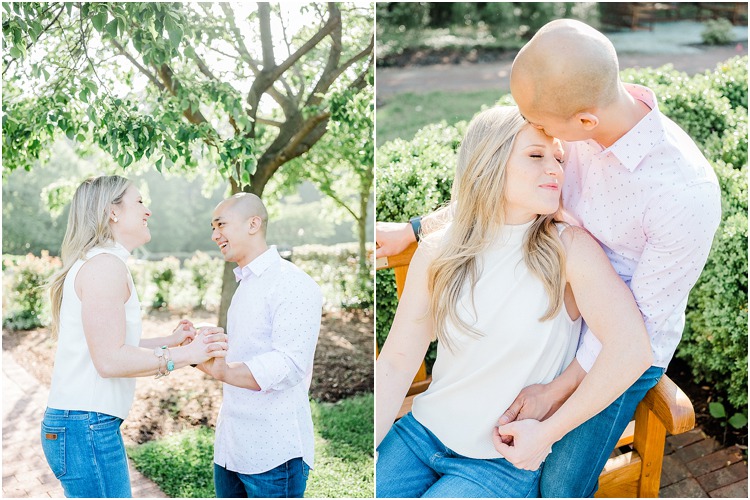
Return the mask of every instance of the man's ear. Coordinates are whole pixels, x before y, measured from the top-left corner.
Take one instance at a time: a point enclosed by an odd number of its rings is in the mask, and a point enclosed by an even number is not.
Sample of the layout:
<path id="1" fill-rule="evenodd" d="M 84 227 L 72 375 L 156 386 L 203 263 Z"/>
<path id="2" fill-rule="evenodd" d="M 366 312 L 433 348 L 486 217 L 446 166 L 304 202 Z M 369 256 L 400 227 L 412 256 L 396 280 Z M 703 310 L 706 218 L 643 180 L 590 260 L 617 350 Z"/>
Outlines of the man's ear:
<path id="1" fill-rule="evenodd" d="M 253 235 L 257 233 L 261 230 L 262 222 L 262 218 L 258 216 L 254 216 L 249 219 L 248 226 L 248 234 Z"/>
<path id="2" fill-rule="evenodd" d="M 585 112 L 577 113 L 575 118 L 586 131 L 590 131 L 597 127 L 599 123 L 599 118 L 595 115 L 591 113 Z"/>

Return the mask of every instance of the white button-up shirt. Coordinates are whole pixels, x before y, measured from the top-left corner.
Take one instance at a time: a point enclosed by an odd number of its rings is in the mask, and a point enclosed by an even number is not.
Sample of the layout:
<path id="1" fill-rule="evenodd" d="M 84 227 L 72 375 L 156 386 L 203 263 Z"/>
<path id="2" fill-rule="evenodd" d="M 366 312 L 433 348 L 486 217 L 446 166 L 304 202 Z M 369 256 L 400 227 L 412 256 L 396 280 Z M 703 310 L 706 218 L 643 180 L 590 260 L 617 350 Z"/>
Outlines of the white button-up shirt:
<path id="1" fill-rule="evenodd" d="M 223 401 L 217 422 L 214 456 L 214 462 L 229 470 L 245 474 L 256 474 L 268 471 L 294 458 L 301 457 L 308 466 L 313 467 L 314 439 L 308 392 L 312 375 L 313 359 L 321 322 L 322 296 L 319 286 L 306 274 L 290 262 L 283 260 L 273 246 L 244 267 L 234 269 L 240 283 L 233 297 L 227 316 L 227 331 L 229 346 L 226 362 L 245 362 L 262 390 L 258 391 L 223 384 Z"/>
<path id="2" fill-rule="evenodd" d="M 606 149 L 593 140 L 567 143 L 563 198 L 565 210 L 599 241 L 615 269 L 632 291 L 650 336 L 655 366 L 667 368 L 683 332 L 688 295 L 703 269 L 721 216 L 720 190 L 715 173 L 696 145 L 682 129 L 659 111 L 654 93 L 645 86 L 625 84 L 632 97 L 645 103 L 651 110 L 635 127 Z M 590 370 L 602 346 L 585 326 L 576 358 L 586 371 Z"/>

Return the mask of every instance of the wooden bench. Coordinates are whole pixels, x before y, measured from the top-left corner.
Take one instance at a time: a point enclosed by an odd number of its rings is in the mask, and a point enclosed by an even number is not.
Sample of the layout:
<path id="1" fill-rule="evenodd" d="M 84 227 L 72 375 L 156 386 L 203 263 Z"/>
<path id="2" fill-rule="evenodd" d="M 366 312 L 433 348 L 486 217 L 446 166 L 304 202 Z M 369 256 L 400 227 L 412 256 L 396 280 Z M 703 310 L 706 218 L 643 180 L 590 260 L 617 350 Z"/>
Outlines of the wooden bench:
<path id="1" fill-rule="evenodd" d="M 695 416 L 692 404 L 682 390 L 664 374 L 656 386 L 649 391 L 636 410 L 634 420 L 629 424 L 615 447 L 615 451 L 606 464 L 599 478 L 599 487 L 596 497 L 658 497 L 666 433 L 679 434 L 692 429 L 695 423 Z M 407 250 L 396 256 L 378 259 L 376 263 L 376 270 L 389 269 L 394 270 L 399 300 L 403 290 L 409 263 L 418 245 L 412 244 Z M 403 404 L 398 416 L 402 416 L 410 410 L 413 398 L 429 386 L 430 380 L 423 362 Z M 621 447 L 627 447 L 627 451 L 616 455 Z"/>

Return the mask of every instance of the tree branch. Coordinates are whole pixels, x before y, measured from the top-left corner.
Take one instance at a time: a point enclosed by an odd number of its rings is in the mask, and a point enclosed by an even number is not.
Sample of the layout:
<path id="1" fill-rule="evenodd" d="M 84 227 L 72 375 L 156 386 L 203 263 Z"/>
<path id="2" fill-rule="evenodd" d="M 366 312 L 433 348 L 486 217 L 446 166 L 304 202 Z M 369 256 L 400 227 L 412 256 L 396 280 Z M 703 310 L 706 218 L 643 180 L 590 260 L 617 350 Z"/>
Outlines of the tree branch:
<path id="1" fill-rule="evenodd" d="M 188 43 L 190 42 L 185 42 L 186 46 L 191 47 L 192 51 L 192 57 L 195 61 L 199 68 L 200 72 L 209 78 L 216 81 L 220 81 L 211 71 L 202 59 L 197 53 L 193 47 Z"/>
<path id="2" fill-rule="evenodd" d="M 156 76 L 143 66 L 133 57 L 129 53 L 116 39 L 112 38 L 110 40 L 113 45 L 117 48 L 119 52 L 129 60 L 141 73 L 148 77 L 151 82 L 155 84 L 160 91 L 165 91 L 165 86 L 158 80 Z"/>
<path id="3" fill-rule="evenodd" d="M 43 34 L 47 32 L 47 31 L 52 25 L 56 23 L 62 13 L 65 9 L 64 3 L 61 8 L 58 12 L 54 19 L 44 28 L 35 41 L 31 41 L 27 44 L 26 48 L 27 52 L 28 50 L 34 43 L 40 39 Z M 13 56 L 8 62 L 2 73 L 3 76 L 8 70 L 12 64 L 14 62 L 18 59 Z M 39 15 L 44 15 L 52 6 L 50 7 Z"/>
<path id="4" fill-rule="evenodd" d="M 276 79 L 313 48 L 336 28 L 340 29 L 341 23 L 340 13 L 334 4 L 329 4 L 330 15 L 328 20 L 324 26 L 303 45 L 283 62 L 279 65 L 273 68 L 272 76 L 274 80 Z"/>
<path id="5" fill-rule="evenodd" d="M 267 2 L 258 2 L 258 13 L 261 42 L 263 61 L 263 71 L 267 72 L 275 66 L 275 61 L 273 49 L 273 37 L 270 24 L 270 4 Z"/>
<path id="6" fill-rule="evenodd" d="M 219 3 L 220 6 L 225 15 L 230 26 L 230 30 L 234 36 L 237 50 L 241 57 L 247 62 L 254 74 L 260 73 L 259 62 L 252 57 L 244 43 L 244 38 L 236 24 L 233 9 L 226 3 Z"/>
<path id="7" fill-rule="evenodd" d="M 280 128 L 284 125 L 284 122 L 280 122 L 260 117 L 255 117 L 256 123 L 263 124 Z"/>

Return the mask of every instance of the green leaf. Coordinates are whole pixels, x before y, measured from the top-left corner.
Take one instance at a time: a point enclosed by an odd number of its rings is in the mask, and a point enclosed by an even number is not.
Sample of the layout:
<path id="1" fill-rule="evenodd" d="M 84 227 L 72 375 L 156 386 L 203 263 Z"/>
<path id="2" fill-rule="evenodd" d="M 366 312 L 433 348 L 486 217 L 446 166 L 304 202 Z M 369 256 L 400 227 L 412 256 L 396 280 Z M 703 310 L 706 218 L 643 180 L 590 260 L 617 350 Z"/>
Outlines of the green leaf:
<path id="1" fill-rule="evenodd" d="M 730 425 L 736 429 L 740 429 L 746 426 L 748 422 L 747 417 L 741 413 L 737 413 L 730 417 L 728 421 Z"/>
<path id="2" fill-rule="evenodd" d="M 9 52 L 12 58 L 19 58 L 22 56 L 22 52 L 16 47 L 14 46 L 10 48 Z"/>
<path id="3" fill-rule="evenodd" d="M 107 20 L 108 16 L 106 10 L 93 16 L 91 20 L 94 27 L 97 31 L 101 32 Z"/>
<path id="4" fill-rule="evenodd" d="M 114 19 L 108 23 L 105 27 L 106 32 L 113 38 L 117 38 L 118 23 L 117 19 Z"/>
<path id="5" fill-rule="evenodd" d="M 169 41 L 173 48 L 177 48 L 182 40 L 183 35 L 183 31 L 181 26 L 174 21 L 173 21 L 171 17 L 165 17 L 165 26 L 168 32 L 169 36 Z"/>
<path id="6" fill-rule="evenodd" d="M 709 412 L 713 418 L 726 418 L 726 413 L 724 407 L 721 403 L 715 402 L 711 402 L 709 405 Z"/>
<path id="7" fill-rule="evenodd" d="M 41 70 L 44 76 L 45 80 L 46 81 L 44 82 L 49 81 L 50 75 L 50 74 L 45 68 L 41 68 Z"/>

